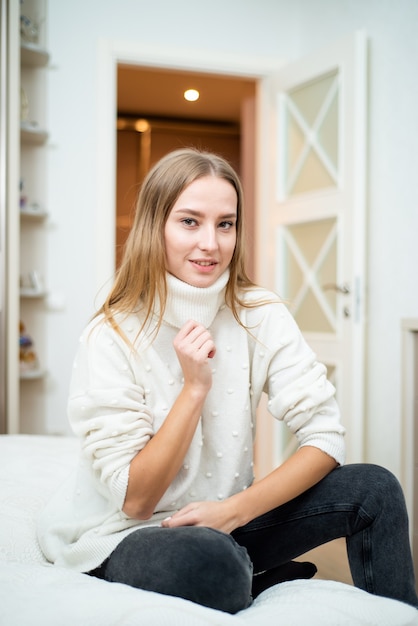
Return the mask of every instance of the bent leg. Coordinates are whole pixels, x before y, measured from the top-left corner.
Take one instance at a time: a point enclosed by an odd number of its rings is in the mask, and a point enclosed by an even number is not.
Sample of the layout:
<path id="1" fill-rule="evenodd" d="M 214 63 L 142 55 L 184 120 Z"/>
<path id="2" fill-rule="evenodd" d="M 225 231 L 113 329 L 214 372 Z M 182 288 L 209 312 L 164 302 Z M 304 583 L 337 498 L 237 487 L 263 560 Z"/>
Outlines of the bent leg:
<path id="1" fill-rule="evenodd" d="M 363 492 L 364 495 L 351 531 L 347 538 L 347 551 L 354 583 L 359 587 L 371 593 L 401 600 L 418 607 L 418 601 L 415 589 L 414 569 L 409 539 L 408 518 L 405 501 L 401 486 L 393 474 L 381 467 L 369 465 L 367 473 L 360 471 L 351 477 L 352 482 L 351 489 L 355 492 Z"/>
<path id="2" fill-rule="evenodd" d="M 418 606 L 408 531 L 408 519 L 402 490 L 397 480 L 389 471 L 375 465 L 359 464 L 337 468 L 316 485 L 293 500 L 267 513 L 232 533 L 238 543 L 246 547 L 254 565 L 254 572 L 270 570 L 324 543 L 340 537 L 346 537 L 349 561 L 354 584 L 358 587 L 375 594 L 393 598 Z"/>
<path id="3" fill-rule="evenodd" d="M 134 531 L 123 540 L 110 556 L 105 569 L 104 578 L 111 582 L 120 582 L 138 588 L 187 599 L 196 603 L 230 613 L 234 613 L 247 607 L 251 602 L 252 566 L 246 550 L 235 542 L 231 536 L 213 529 L 201 527 L 183 527 L 170 529 L 158 527 L 149 527 Z"/>

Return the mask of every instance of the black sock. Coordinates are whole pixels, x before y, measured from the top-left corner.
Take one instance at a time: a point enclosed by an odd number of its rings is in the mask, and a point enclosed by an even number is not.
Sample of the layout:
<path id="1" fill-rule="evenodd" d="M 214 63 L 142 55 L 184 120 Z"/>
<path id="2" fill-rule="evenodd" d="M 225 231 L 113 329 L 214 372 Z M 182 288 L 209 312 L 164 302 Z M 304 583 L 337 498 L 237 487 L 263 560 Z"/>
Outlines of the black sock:
<path id="1" fill-rule="evenodd" d="M 277 567 L 254 576 L 252 584 L 252 595 L 254 599 L 264 590 L 278 583 L 296 579 L 309 579 L 313 577 L 317 571 L 316 567 L 313 563 L 305 562 L 290 561 Z"/>

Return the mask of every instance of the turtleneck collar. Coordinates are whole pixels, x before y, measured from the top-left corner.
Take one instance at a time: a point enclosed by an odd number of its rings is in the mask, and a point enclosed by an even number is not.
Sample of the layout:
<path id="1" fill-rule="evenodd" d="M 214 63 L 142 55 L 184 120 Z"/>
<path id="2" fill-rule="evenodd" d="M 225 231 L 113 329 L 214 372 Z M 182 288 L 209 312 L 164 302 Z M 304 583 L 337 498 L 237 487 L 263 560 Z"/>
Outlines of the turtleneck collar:
<path id="1" fill-rule="evenodd" d="M 229 277 L 229 270 L 226 270 L 218 279 L 214 284 L 209 287 L 203 288 L 195 287 L 184 282 L 169 273 L 166 274 L 167 286 L 167 302 L 163 317 L 164 322 L 177 328 L 181 328 L 188 320 L 192 319 L 208 328 L 213 321 L 220 307 L 225 301 L 225 295 L 226 287 Z M 157 315 L 159 310 L 159 304 L 157 301 L 155 309 Z"/>

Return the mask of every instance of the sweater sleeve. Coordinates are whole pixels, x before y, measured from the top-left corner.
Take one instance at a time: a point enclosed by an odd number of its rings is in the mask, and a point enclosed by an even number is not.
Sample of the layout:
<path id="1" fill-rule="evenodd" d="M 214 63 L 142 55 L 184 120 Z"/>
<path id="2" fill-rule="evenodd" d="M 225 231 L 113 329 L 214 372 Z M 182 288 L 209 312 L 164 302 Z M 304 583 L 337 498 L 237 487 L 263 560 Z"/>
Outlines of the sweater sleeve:
<path id="1" fill-rule="evenodd" d="M 146 444 L 153 435 L 153 420 L 152 413 L 146 405 L 144 388 L 136 380 L 132 364 L 135 355 L 114 330 L 105 324 L 96 322 L 86 329 L 81 338 L 73 369 L 68 405 L 68 417 L 74 433 L 80 438 L 83 456 L 90 462 L 98 490 L 122 510 L 128 483 L 130 461 Z"/>
<path id="2" fill-rule="evenodd" d="M 264 389 L 268 395 L 268 409 L 275 418 L 283 421 L 295 435 L 300 446 L 310 445 L 319 448 L 331 456 L 340 464 L 344 464 L 345 456 L 344 436 L 345 430 L 340 421 L 340 412 L 335 397 L 335 388 L 327 378 L 326 366 L 317 361 L 316 356 L 304 339 L 299 328 L 284 304 L 273 303 L 259 309 L 262 313 L 258 321 L 257 345 L 261 342 L 263 349 L 255 348 L 253 366 L 254 376 L 258 377 L 263 371 L 264 381 Z"/>

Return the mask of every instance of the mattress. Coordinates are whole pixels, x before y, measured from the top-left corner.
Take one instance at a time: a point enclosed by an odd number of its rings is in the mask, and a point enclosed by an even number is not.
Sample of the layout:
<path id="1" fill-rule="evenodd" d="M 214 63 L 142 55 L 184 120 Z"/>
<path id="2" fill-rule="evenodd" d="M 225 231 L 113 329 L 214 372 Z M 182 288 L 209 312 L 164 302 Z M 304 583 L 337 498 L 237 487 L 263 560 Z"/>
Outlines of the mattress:
<path id="1" fill-rule="evenodd" d="M 379 626 L 418 626 L 418 612 L 411 607 L 393 600 L 377 597 L 342 583 L 317 579 L 292 581 L 278 584 L 262 593 L 249 608 L 235 615 L 231 615 L 197 605 L 182 599 L 134 589 L 122 584 L 110 583 L 54 566 L 46 562 L 36 540 L 36 516 L 48 498 L 75 466 L 78 452 L 78 441 L 71 437 L 24 435 L 3 435 L 0 441 L 0 626 L 197 626 L 201 625 L 236 626 Z"/>

